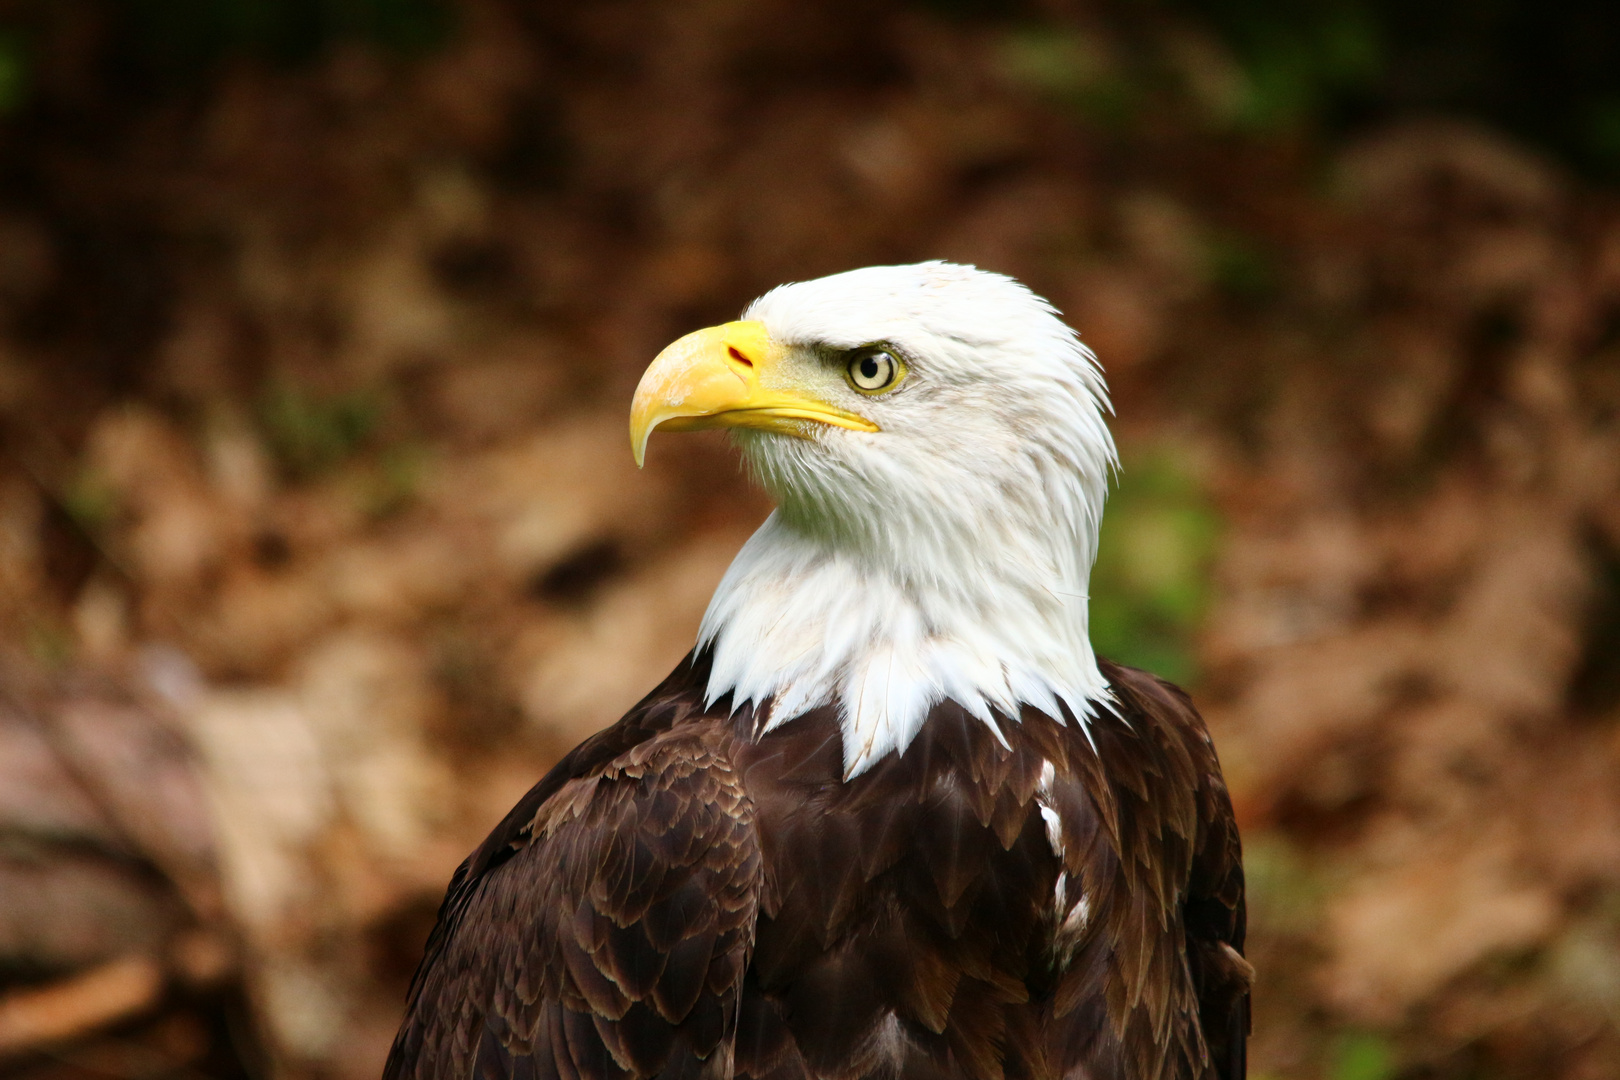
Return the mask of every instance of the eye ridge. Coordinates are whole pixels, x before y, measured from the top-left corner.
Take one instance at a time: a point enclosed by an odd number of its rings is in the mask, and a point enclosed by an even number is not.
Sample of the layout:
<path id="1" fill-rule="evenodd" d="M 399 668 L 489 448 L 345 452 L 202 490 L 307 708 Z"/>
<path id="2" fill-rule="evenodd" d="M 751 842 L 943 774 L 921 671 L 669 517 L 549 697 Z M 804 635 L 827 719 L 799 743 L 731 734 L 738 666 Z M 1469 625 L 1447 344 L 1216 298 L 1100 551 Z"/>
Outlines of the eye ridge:
<path id="1" fill-rule="evenodd" d="M 847 363 L 846 376 L 852 388 L 864 394 L 875 394 L 885 392 L 898 383 L 905 372 L 904 365 L 892 351 L 882 348 L 867 348 L 856 352 Z"/>

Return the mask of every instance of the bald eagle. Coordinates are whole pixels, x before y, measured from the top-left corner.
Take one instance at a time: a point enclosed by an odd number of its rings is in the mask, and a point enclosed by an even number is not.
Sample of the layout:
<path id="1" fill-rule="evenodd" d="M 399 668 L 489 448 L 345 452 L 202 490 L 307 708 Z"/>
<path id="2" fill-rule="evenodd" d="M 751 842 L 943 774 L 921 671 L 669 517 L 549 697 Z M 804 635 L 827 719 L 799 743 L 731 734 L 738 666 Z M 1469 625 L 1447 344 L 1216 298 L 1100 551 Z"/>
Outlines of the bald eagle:
<path id="1" fill-rule="evenodd" d="M 1011 279 L 967 266 L 936 262 L 867 268 L 774 289 L 733 322 L 683 336 L 652 361 L 633 398 L 629 434 L 639 464 L 653 429 L 731 428 L 744 460 L 777 504 L 718 585 L 689 656 L 628 714 L 563 757 L 455 873 L 408 996 L 408 1010 L 385 1068 L 388 1080 L 857 1080 L 1230 1080 L 1243 1076 L 1249 1017 L 1243 874 L 1234 815 L 1207 729 L 1184 693 L 1148 674 L 1096 658 L 1088 636 L 1087 588 L 1114 453 L 1105 384 L 1094 358 L 1048 303 Z"/>

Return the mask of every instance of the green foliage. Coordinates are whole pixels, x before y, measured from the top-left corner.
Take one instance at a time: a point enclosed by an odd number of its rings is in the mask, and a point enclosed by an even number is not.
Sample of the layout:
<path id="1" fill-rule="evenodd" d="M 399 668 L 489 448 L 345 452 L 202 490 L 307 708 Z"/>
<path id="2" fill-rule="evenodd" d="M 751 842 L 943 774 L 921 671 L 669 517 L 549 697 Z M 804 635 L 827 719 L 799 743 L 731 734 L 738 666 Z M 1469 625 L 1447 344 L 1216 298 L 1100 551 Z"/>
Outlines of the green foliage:
<path id="1" fill-rule="evenodd" d="M 1169 0 L 1167 7 L 1223 44 L 1214 51 L 1228 60 L 1204 57 L 1222 69 L 1220 101 L 1201 101 L 1216 124 L 1264 133 L 1293 128 L 1315 120 L 1340 93 L 1360 91 L 1373 83 L 1383 71 L 1382 33 L 1370 7 L 1360 0 L 1321 4 L 1290 4 L 1280 0 Z M 1186 65 L 1175 61 L 1176 41 L 1133 23 L 1133 5 L 1122 5 L 1111 36 L 1048 24 L 1031 24 L 1005 34 L 1001 58 L 1003 74 L 1096 120 L 1119 128 L 1175 100 L 1166 96 L 1172 70 Z"/>
<path id="2" fill-rule="evenodd" d="M 1102 522 L 1097 562 L 1091 580 L 1091 636 L 1100 654 L 1184 684 L 1197 678 L 1192 639 L 1208 604 L 1210 570 L 1219 536 L 1219 519 L 1190 471 L 1172 453 L 1160 452 L 1126 462 Z"/>
<path id="3" fill-rule="evenodd" d="M 1373 1033 L 1351 1033 L 1340 1036 L 1332 1048 L 1328 1073 L 1329 1080 L 1390 1080 L 1397 1072 L 1392 1051 L 1386 1038 Z"/>
<path id="4" fill-rule="evenodd" d="M 421 486 L 425 464 L 423 450 L 418 446 L 405 444 L 386 448 L 378 454 L 373 466 L 362 479 L 359 494 L 363 511 L 369 518 L 378 519 L 389 517 L 406 509 L 414 500 Z"/>
<path id="5" fill-rule="evenodd" d="M 1003 34 L 997 56 L 1002 75 L 1010 81 L 1108 127 L 1120 127 L 1132 120 L 1142 88 L 1131 72 L 1126 70 L 1107 41 L 1074 29 L 1034 23 Z"/>
<path id="6" fill-rule="evenodd" d="M 1123 131 L 1156 130 L 1162 118 L 1176 119 L 1191 105 L 1213 126 L 1264 137 L 1309 132 L 1338 135 L 1402 114 L 1454 114 L 1482 120 L 1555 152 L 1596 178 L 1620 180 L 1620 6 L 1593 0 L 1428 0 L 1320 0 L 1125 0 L 1094 6 L 1083 28 L 1059 17 L 1039 17 L 1036 6 L 976 0 L 951 0 L 969 5 L 977 17 L 1003 25 L 1002 75 L 1092 120 Z M 912 0 L 939 11 L 944 0 Z"/>
<path id="7" fill-rule="evenodd" d="M 26 42 L 21 35 L 0 29 L 0 116 L 15 111 L 25 100 L 28 88 L 29 72 L 28 54 Z"/>
<path id="8" fill-rule="evenodd" d="M 1620 1024 L 1620 965 L 1614 961 L 1620 954 L 1620 889 L 1611 887 L 1601 892 L 1556 937 L 1547 956 L 1549 973 L 1565 999 L 1582 1011 L 1606 1015 L 1612 1022 Z"/>
<path id="9" fill-rule="evenodd" d="M 1620 96 L 1609 97 L 1593 102 L 1587 110 L 1584 137 L 1589 153 L 1606 173 L 1620 176 Z"/>
<path id="10" fill-rule="evenodd" d="M 104 475 L 89 468 L 78 471 L 59 492 L 60 506 L 88 536 L 101 535 L 115 518 L 119 509 L 118 494 Z"/>
<path id="11" fill-rule="evenodd" d="M 1187 0 L 1177 5 L 1196 15 L 1219 34 L 1234 51 L 1247 77 L 1232 118 L 1238 126 L 1266 132 L 1293 127 L 1320 116 L 1336 95 L 1365 90 L 1383 73 L 1385 62 L 1383 34 L 1374 5 L 1363 0 L 1302 4 L 1279 0 Z"/>
<path id="12" fill-rule="evenodd" d="M 54 621 L 31 619 L 24 629 L 24 646 L 30 657 L 48 669 L 58 669 L 64 667 L 73 658 L 74 646 L 73 636 L 66 627 Z"/>
<path id="13" fill-rule="evenodd" d="M 1300 849 L 1279 831 L 1245 830 L 1243 858 L 1251 926 L 1267 936 L 1288 935 L 1309 935 L 1319 928 L 1326 885 L 1308 863 Z"/>
<path id="14" fill-rule="evenodd" d="M 306 64 L 332 43 L 347 40 L 360 41 L 403 54 L 421 54 L 443 42 L 452 28 L 452 4 L 447 0 L 122 0 L 122 45 L 133 63 L 177 79 L 207 72 L 217 61 L 232 55 L 248 55 L 286 65 Z"/>
<path id="15" fill-rule="evenodd" d="M 326 471 L 349 457 L 361 447 L 373 432 L 381 414 L 380 402 L 373 395 L 362 392 L 322 396 L 284 381 L 271 386 L 259 403 L 258 418 L 269 445 L 285 473 L 293 479 L 306 479 Z"/>
<path id="16" fill-rule="evenodd" d="M 1448 113 L 1476 117 L 1556 152 L 1596 177 L 1620 180 L 1620 5 L 1602 0 L 1336 0 L 1302 4 L 1296 0 L 1161 0 L 1161 8 L 1216 36 L 1236 58 L 1244 74 L 1245 92 L 1233 119 L 1241 126 L 1261 133 L 1312 125 L 1332 132 L 1397 114 Z"/>
<path id="17" fill-rule="evenodd" d="M 1228 230 L 1212 232 L 1205 236 L 1205 267 L 1209 280 L 1229 296 L 1240 300 L 1259 301 L 1275 295 L 1278 285 L 1278 270 L 1270 253 L 1260 244 L 1248 236 Z"/>

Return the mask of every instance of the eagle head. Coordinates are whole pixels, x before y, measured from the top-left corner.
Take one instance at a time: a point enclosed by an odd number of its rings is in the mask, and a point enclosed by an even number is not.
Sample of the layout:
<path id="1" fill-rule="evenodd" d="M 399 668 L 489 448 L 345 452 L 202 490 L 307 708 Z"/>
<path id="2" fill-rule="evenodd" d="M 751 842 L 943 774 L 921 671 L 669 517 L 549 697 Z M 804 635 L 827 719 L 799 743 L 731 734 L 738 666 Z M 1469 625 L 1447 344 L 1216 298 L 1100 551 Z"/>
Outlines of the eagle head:
<path id="1" fill-rule="evenodd" d="M 1006 276 L 945 262 L 861 269 L 777 288 L 750 304 L 740 320 L 683 336 L 652 361 L 635 393 L 630 422 L 632 448 L 639 464 L 653 429 L 731 428 L 746 462 L 778 507 L 744 547 L 717 590 L 699 633 L 699 646 L 711 650 L 710 701 L 730 693 L 733 709 L 752 701 L 764 731 L 824 704 L 840 708 L 847 773 L 857 775 L 888 751 L 902 752 L 935 702 L 953 698 L 997 732 L 1027 705 L 1081 724 L 1107 692 L 1087 636 L 1087 587 L 1115 447 L 1105 422 L 1108 395 L 1098 363 L 1049 303 Z"/>

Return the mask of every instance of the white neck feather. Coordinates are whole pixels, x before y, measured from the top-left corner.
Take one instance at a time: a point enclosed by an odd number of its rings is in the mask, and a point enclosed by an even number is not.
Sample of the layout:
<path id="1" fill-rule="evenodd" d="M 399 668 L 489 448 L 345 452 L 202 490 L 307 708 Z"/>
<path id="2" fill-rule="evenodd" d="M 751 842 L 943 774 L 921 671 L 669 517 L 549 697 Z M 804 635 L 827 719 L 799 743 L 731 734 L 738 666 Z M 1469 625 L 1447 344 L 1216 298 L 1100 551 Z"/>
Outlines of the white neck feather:
<path id="1" fill-rule="evenodd" d="M 847 554 L 792 527 L 777 510 L 748 541 L 719 585 L 702 623 L 698 643 L 714 650 L 708 700 L 732 693 L 734 709 L 748 700 L 768 708 L 760 735 L 820 705 L 839 705 L 847 779 L 860 774 L 890 751 L 903 752 L 920 729 L 932 706 L 945 698 L 957 702 L 1005 741 L 993 712 L 1014 722 L 1026 703 L 1062 721 L 1066 711 L 1083 724 L 1107 690 L 1088 639 L 1085 578 L 1053 573 L 1051 563 L 1027 576 L 1007 573 L 1009 566 L 980 565 L 967 584 L 917 580 Z"/>

